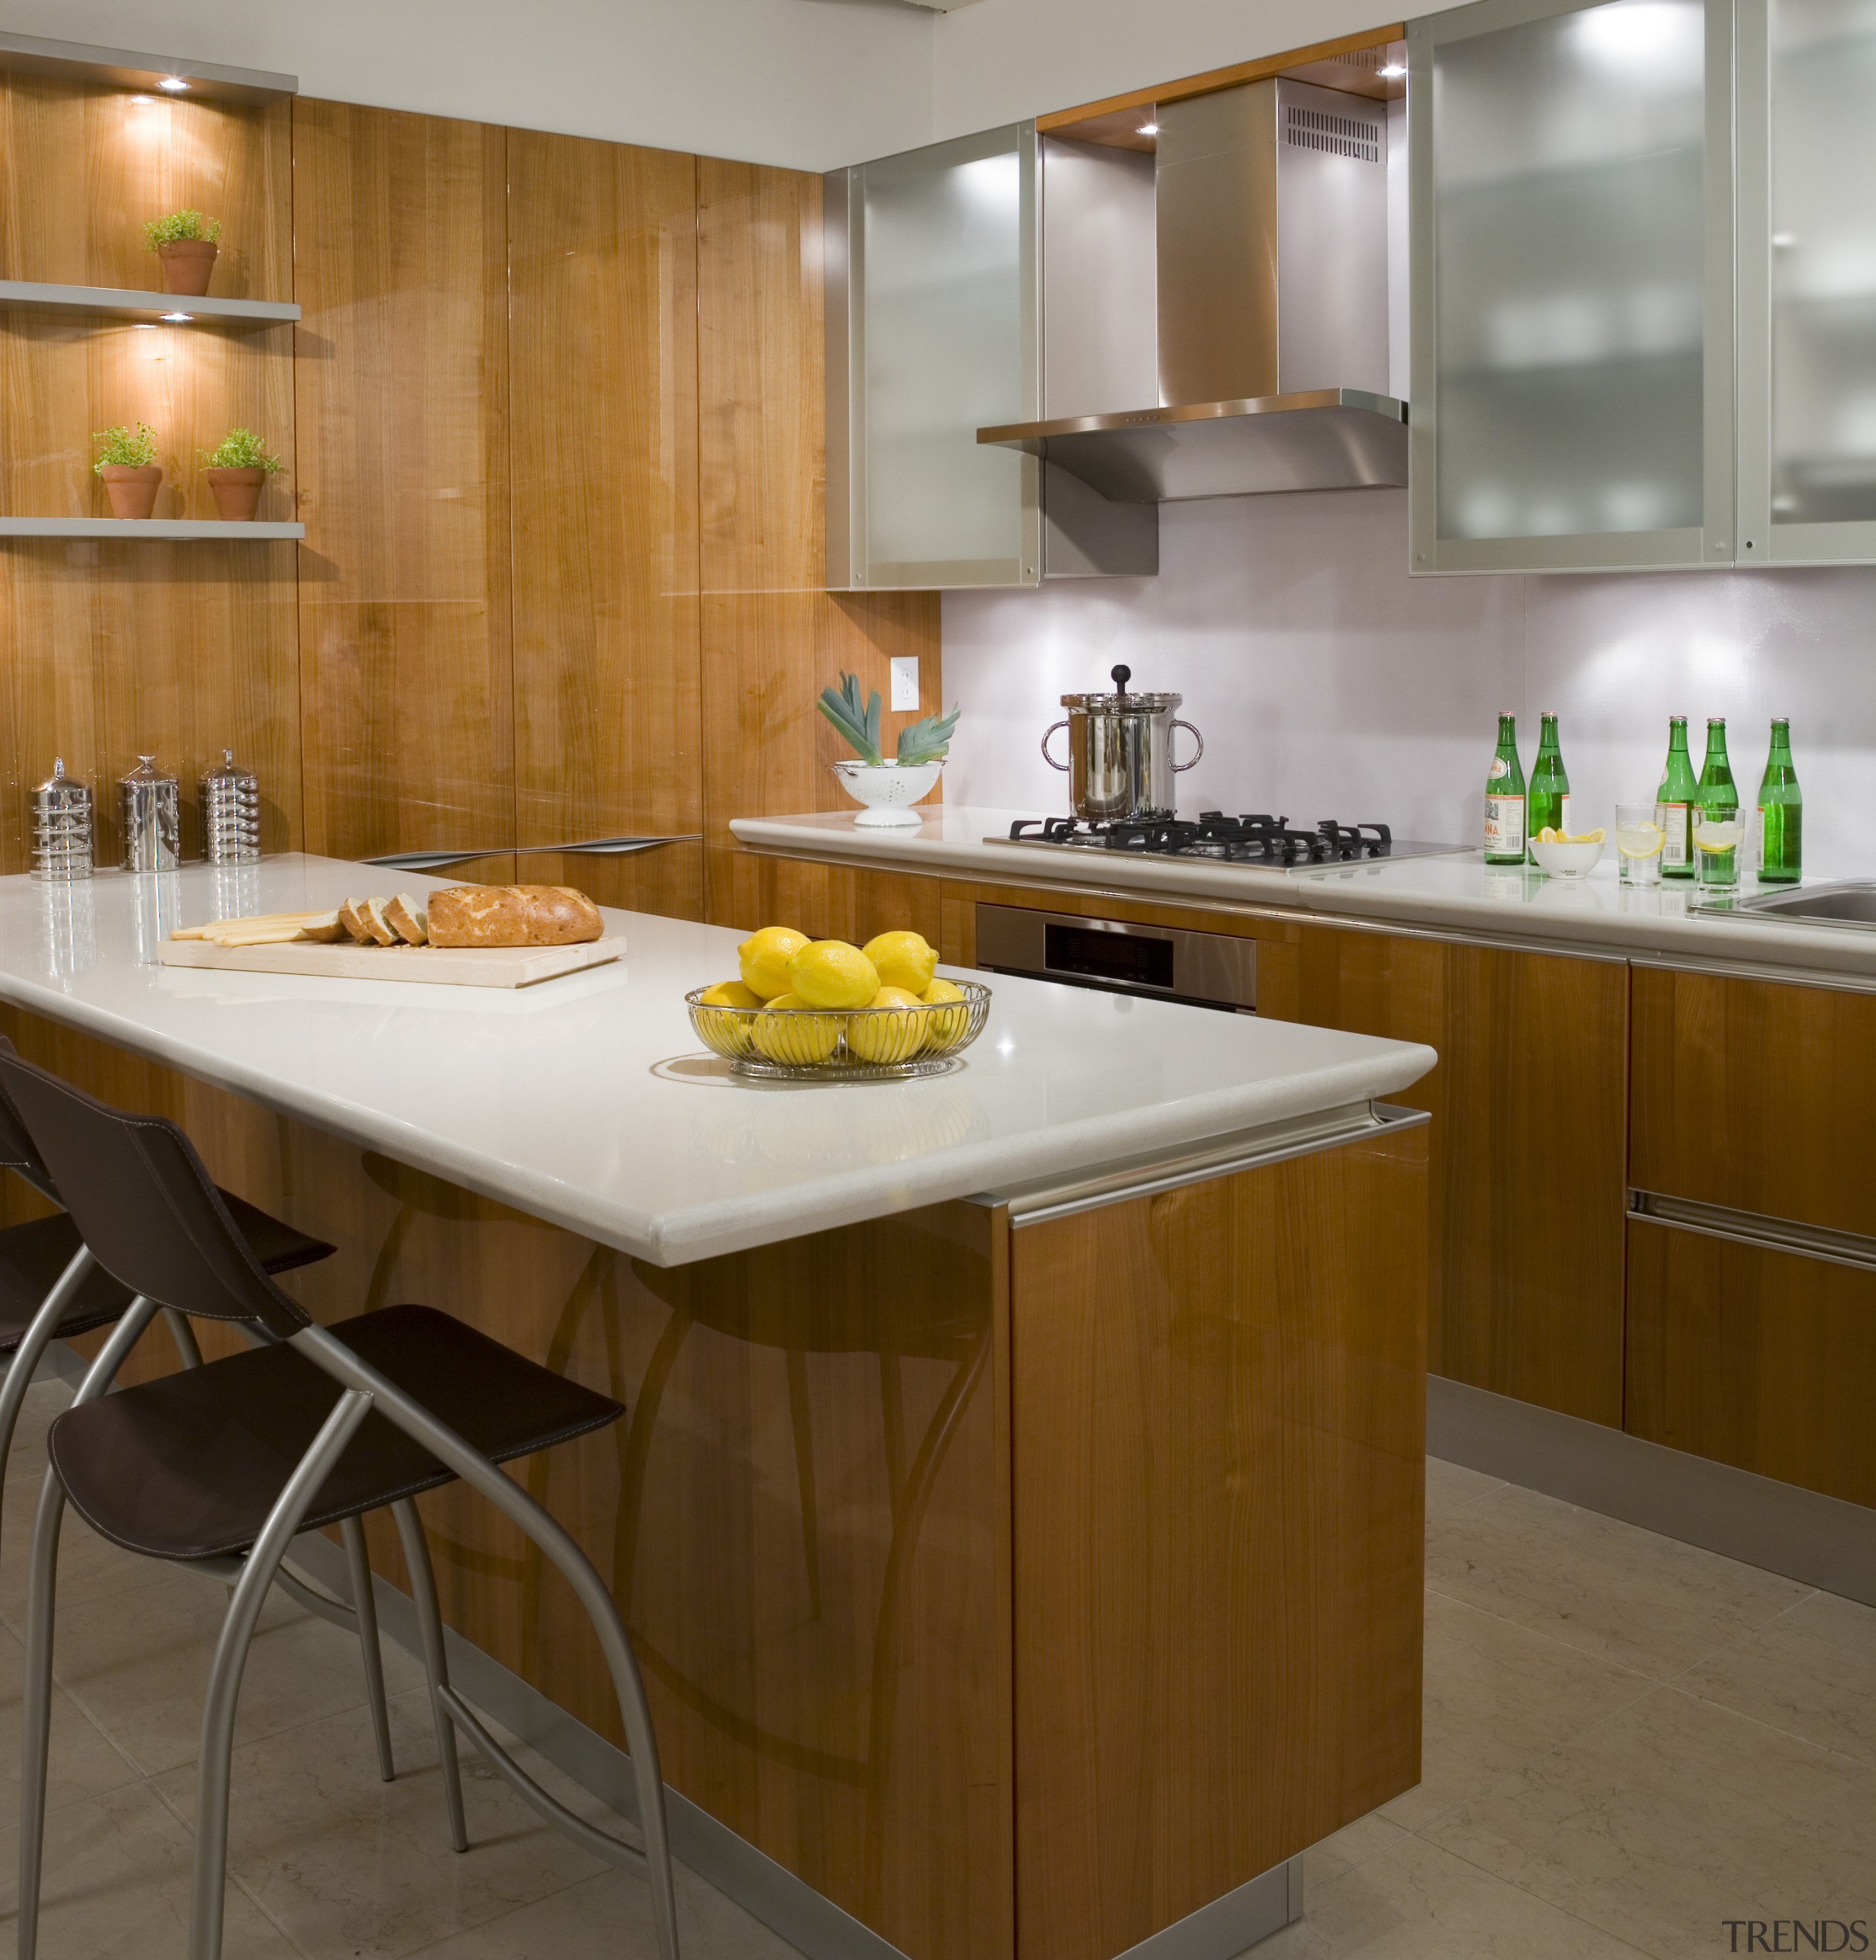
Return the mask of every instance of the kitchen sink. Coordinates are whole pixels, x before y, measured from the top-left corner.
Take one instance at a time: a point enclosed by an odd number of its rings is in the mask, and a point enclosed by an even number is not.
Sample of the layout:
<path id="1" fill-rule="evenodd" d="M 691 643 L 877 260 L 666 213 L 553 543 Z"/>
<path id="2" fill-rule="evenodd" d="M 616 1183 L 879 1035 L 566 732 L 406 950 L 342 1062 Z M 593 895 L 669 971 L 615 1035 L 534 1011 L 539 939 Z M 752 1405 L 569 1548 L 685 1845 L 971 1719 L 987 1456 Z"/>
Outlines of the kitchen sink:
<path id="1" fill-rule="evenodd" d="M 1855 880 L 1770 893 L 1735 901 L 1723 908 L 1728 912 L 1785 920 L 1795 923 L 1876 929 L 1876 880 Z"/>

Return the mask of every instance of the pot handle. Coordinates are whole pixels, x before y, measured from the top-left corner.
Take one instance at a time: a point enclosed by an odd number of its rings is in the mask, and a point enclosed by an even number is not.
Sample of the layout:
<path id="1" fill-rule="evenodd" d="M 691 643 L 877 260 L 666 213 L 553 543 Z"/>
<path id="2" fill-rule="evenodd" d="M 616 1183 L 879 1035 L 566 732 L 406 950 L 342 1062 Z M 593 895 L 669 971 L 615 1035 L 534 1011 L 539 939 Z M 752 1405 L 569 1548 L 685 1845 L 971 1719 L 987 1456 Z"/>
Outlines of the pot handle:
<path id="1" fill-rule="evenodd" d="M 1041 747 L 1043 757 L 1051 767 L 1061 772 L 1070 773 L 1070 765 L 1056 761 L 1050 752 L 1048 743 L 1054 733 L 1058 730 L 1067 728 L 1070 725 L 1067 721 L 1063 720 L 1052 724 L 1045 732 L 1041 741 Z"/>
<path id="2" fill-rule="evenodd" d="M 1174 727 L 1184 730 L 1191 735 L 1197 745 L 1196 751 L 1188 762 L 1173 763 L 1172 766 L 1175 773 L 1190 769 L 1201 759 L 1204 751 L 1204 743 L 1200 731 L 1192 724 L 1184 721 L 1175 719 L 1171 725 Z"/>

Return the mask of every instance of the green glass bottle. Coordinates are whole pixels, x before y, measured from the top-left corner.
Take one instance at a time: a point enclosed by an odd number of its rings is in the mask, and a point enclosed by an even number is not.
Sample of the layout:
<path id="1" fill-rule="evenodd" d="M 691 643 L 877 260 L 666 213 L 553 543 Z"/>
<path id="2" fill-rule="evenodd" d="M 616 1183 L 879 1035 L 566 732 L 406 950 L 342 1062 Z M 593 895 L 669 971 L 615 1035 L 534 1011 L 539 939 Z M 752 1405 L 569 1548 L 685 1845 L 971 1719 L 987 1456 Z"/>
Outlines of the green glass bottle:
<path id="1" fill-rule="evenodd" d="M 1699 882 L 1704 889 L 1727 889 L 1738 886 L 1739 845 L 1744 837 L 1744 826 L 1739 816 L 1738 793 L 1728 756 L 1724 718 L 1709 718 L 1706 755 L 1696 794 L 1693 817 Z"/>
<path id="2" fill-rule="evenodd" d="M 1529 838 L 1536 838 L 1547 826 L 1566 834 L 1569 831 L 1571 801 L 1568 776 L 1560 753 L 1556 713 L 1550 712 L 1541 714 L 1540 743 L 1531 775 L 1527 803 L 1527 825 Z"/>
<path id="3" fill-rule="evenodd" d="M 1499 714 L 1497 747 L 1489 771 L 1485 799 L 1484 858 L 1488 864 L 1514 865 L 1525 863 L 1527 854 L 1526 781 L 1517 748 L 1515 715 L 1509 711 Z"/>
<path id="4" fill-rule="evenodd" d="M 1801 880 L 1803 800 L 1791 752 L 1789 719 L 1775 718 L 1771 723 L 1769 751 L 1758 796 L 1760 838 L 1758 880 L 1765 883 L 1796 883 Z"/>
<path id="5" fill-rule="evenodd" d="M 1691 817 L 1698 787 L 1688 752 L 1687 717 L 1671 717 L 1668 752 L 1658 793 L 1658 819 L 1665 834 L 1661 870 L 1663 878 L 1687 880 L 1695 877 L 1694 854 L 1691 836 Z"/>

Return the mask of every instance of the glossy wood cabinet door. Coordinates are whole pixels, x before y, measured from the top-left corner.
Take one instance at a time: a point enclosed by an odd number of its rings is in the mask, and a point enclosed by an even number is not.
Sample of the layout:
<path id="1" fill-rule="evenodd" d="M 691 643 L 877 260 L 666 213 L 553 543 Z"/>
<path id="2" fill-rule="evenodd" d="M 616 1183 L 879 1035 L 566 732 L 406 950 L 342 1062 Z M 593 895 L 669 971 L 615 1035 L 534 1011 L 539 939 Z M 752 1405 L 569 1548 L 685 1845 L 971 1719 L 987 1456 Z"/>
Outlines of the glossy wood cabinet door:
<path id="1" fill-rule="evenodd" d="M 1876 1501 L 1876 1272 L 1638 1220 L 1630 1225 L 1626 1427 L 1636 1436 L 1868 1507 Z"/>
<path id="2" fill-rule="evenodd" d="M 1426 1128 L 1419 1127 L 1010 1232 L 1017 1915 L 1020 1953 L 1043 1960 L 1108 1960 L 1371 1810 L 1420 1780 Z"/>
<path id="3" fill-rule="evenodd" d="M 1639 969 L 1635 972 L 1632 1182 L 1637 1188 L 1864 1235 L 1876 1236 L 1876 994 Z"/>
<path id="4" fill-rule="evenodd" d="M 1622 1419 L 1628 970 L 1623 964 L 1312 926 L 1304 928 L 1294 1017 L 1321 1026 L 1429 1043 L 1441 1054 L 1438 1068 L 1394 1100 L 1433 1112 L 1429 1367 L 1439 1374 L 1591 1421 L 1619 1427 Z"/>
<path id="5" fill-rule="evenodd" d="M 953 956 L 942 947 L 943 920 L 940 883 L 936 877 L 782 858 L 714 846 L 710 848 L 710 923 L 750 931 L 768 924 L 790 925 L 814 937 L 835 937 L 862 945 L 878 933 L 902 928 L 918 931 L 949 961 Z"/>

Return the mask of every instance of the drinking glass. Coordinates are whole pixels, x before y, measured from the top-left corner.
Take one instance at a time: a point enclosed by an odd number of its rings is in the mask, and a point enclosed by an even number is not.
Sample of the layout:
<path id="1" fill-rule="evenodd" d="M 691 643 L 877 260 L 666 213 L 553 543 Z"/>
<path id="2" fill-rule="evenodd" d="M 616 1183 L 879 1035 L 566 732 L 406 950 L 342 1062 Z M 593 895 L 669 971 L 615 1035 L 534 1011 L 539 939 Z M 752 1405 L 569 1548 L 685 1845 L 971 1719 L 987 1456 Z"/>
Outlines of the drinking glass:
<path id="1" fill-rule="evenodd" d="M 1621 883 L 1627 886 L 1652 886 L 1659 883 L 1665 833 L 1661 811 L 1655 803 L 1620 804 L 1617 807 L 1617 841 Z"/>

